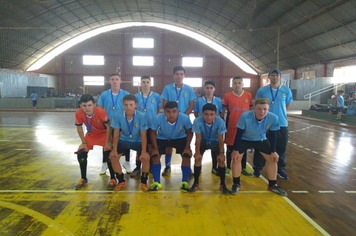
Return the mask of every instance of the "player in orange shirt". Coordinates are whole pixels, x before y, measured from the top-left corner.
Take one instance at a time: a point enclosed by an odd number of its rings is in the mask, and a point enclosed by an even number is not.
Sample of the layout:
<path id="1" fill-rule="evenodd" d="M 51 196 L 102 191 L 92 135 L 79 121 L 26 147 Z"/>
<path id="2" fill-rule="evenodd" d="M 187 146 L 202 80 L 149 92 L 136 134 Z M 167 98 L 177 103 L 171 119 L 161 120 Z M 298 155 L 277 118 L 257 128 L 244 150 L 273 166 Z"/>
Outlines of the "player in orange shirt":
<path id="1" fill-rule="evenodd" d="M 223 109 L 222 116 L 224 116 L 227 108 L 228 112 L 226 118 L 226 122 L 227 132 L 225 136 L 225 142 L 227 145 L 227 150 L 226 154 L 227 160 L 226 176 L 229 176 L 231 171 L 231 154 L 233 150 L 232 148 L 236 134 L 237 128 L 237 124 L 238 120 L 243 112 L 249 111 L 253 104 L 252 95 L 248 92 L 243 90 L 243 79 L 239 76 L 233 77 L 232 83 L 233 91 L 225 94 L 223 101 Z M 247 176 L 253 177 L 253 174 L 248 171 L 246 167 L 246 153 L 245 153 L 242 160 L 242 173 Z M 234 169 L 233 171 L 233 177 L 234 175 Z M 237 175 L 240 176 L 240 174 Z"/>
<path id="2" fill-rule="evenodd" d="M 78 149 L 77 153 L 76 151 L 78 161 L 80 166 L 81 174 L 81 178 L 79 182 L 75 188 L 76 190 L 84 188 L 84 187 L 88 182 L 86 174 L 87 174 L 87 159 L 89 150 L 92 150 L 94 145 L 103 146 L 103 158 L 107 161 L 110 173 L 111 180 L 107 188 L 111 191 L 116 185 L 116 181 L 113 169 L 111 163 L 109 159 L 109 155 L 112 147 L 111 140 L 111 132 L 110 123 L 109 119 L 105 110 L 96 106 L 94 102 L 94 98 L 89 94 L 85 94 L 80 97 L 81 108 L 76 111 L 75 118 L 75 124 L 77 127 L 77 132 L 82 142 Z M 87 128 L 87 132 L 85 136 L 82 128 L 83 122 Z"/>

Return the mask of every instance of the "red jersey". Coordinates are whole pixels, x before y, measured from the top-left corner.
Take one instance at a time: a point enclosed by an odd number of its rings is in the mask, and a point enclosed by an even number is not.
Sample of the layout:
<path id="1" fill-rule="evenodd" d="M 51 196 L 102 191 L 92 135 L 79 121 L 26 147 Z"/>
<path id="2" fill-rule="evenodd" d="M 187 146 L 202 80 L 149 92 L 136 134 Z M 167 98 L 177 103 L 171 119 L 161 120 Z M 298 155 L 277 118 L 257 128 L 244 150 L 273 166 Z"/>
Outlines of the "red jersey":
<path id="1" fill-rule="evenodd" d="M 89 128 L 92 135 L 98 135 L 104 133 L 106 133 L 106 129 L 104 123 L 110 122 L 109 121 L 106 111 L 103 109 L 95 106 L 94 111 L 94 115 L 91 117 L 86 116 L 86 115 L 82 108 L 81 108 L 76 111 L 75 118 L 75 124 L 77 125 L 81 125 L 84 123 L 86 126 L 89 133 Z"/>
<path id="2" fill-rule="evenodd" d="M 242 113 L 243 113 L 250 110 L 250 106 L 254 105 L 253 104 L 252 96 L 250 92 L 244 91 L 243 92 L 241 96 L 236 95 L 232 92 L 228 92 L 230 93 L 225 94 L 223 101 L 223 105 L 227 107 L 228 112 L 226 121 L 227 119 L 228 125 L 227 123 L 227 128 L 237 128 L 237 124 L 238 120 Z"/>

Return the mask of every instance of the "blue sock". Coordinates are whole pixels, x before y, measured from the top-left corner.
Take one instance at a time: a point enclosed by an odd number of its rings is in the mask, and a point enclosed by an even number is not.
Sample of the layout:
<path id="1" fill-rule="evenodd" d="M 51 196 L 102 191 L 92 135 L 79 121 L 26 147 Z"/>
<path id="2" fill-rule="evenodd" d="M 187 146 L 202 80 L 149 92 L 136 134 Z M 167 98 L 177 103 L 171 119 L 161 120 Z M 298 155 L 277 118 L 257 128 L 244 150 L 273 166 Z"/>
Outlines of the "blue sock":
<path id="1" fill-rule="evenodd" d="M 152 173 L 154 180 L 154 182 L 156 182 L 160 183 L 160 177 L 161 163 L 157 164 L 153 164 L 151 165 Z"/>
<path id="2" fill-rule="evenodd" d="M 172 154 L 165 154 L 165 164 L 167 168 L 169 166 L 170 168 L 171 164 Z"/>
<path id="3" fill-rule="evenodd" d="M 190 166 L 181 166 L 182 174 L 183 178 L 182 176 L 182 182 L 188 182 L 188 180 L 190 172 Z"/>

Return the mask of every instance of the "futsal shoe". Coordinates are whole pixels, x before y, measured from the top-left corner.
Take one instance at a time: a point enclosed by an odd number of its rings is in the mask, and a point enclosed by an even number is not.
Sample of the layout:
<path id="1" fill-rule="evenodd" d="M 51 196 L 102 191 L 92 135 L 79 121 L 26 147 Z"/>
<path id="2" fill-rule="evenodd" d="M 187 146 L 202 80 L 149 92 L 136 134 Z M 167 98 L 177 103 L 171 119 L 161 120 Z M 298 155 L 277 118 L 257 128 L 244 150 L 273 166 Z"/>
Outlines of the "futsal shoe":
<path id="1" fill-rule="evenodd" d="M 219 173 L 217 168 L 213 168 L 211 172 L 212 173 L 216 175 L 217 176 L 219 176 Z"/>
<path id="2" fill-rule="evenodd" d="M 194 176 L 194 173 L 190 167 L 190 172 L 189 176 L 192 177 L 190 176 Z"/>
<path id="3" fill-rule="evenodd" d="M 234 184 L 230 190 L 230 194 L 235 195 L 237 194 L 240 189 L 240 184 Z"/>
<path id="4" fill-rule="evenodd" d="M 132 171 L 130 162 L 126 161 L 125 161 L 123 165 L 123 167 L 126 171 L 129 175 Z"/>
<path id="5" fill-rule="evenodd" d="M 182 192 L 188 192 L 189 190 L 189 186 L 187 182 L 181 182 L 181 184 L 180 188 Z"/>
<path id="6" fill-rule="evenodd" d="M 116 185 L 117 185 L 117 181 L 115 179 L 111 179 L 107 187 L 107 190 L 113 190 Z"/>
<path id="7" fill-rule="evenodd" d="M 141 188 L 143 192 L 147 192 L 151 189 L 150 188 L 147 184 L 148 183 L 141 183 Z"/>
<path id="8" fill-rule="evenodd" d="M 141 169 L 136 167 L 132 172 L 130 175 L 131 178 L 135 178 L 136 177 L 140 174 L 141 170 Z"/>
<path id="9" fill-rule="evenodd" d="M 166 166 L 163 171 L 162 174 L 162 176 L 168 176 L 169 174 L 170 172 L 171 174 L 171 167 L 170 166 Z"/>
<path id="10" fill-rule="evenodd" d="M 227 189 L 226 185 L 220 185 L 220 192 L 221 190 L 224 195 L 229 195 L 230 193 L 231 192 Z"/>
<path id="11" fill-rule="evenodd" d="M 256 170 L 254 170 L 254 174 L 253 172 L 254 177 L 259 178 L 261 175 L 260 171 Z"/>
<path id="12" fill-rule="evenodd" d="M 188 192 L 191 193 L 195 193 L 198 188 L 199 184 L 198 183 L 194 183 L 189 189 Z"/>
<path id="13" fill-rule="evenodd" d="M 283 170 L 279 170 L 277 174 L 278 177 L 282 179 L 288 179 L 289 177 Z"/>
<path id="14" fill-rule="evenodd" d="M 81 178 L 78 184 L 76 185 L 75 190 L 79 190 L 82 189 L 87 185 L 88 181 L 89 180 Z"/>
<path id="15" fill-rule="evenodd" d="M 154 182 L 154 183 L 150 185 L 150 187 L 149 191 L 151 192 L 155 192 L 162 188 L 162 184 L 157 182 Z"/>
<path id="16" fill-rule="evenodd" d="M 108 167 L 107 162 L 103 162 L 102 165 L 101 172 L 100 170 L 100 175 L 105 175 L 106 173 L 106 171 Z"/>
<path id="17" fill-rule="evenodd" d="M 241 173 L 246 176 L 248 177 L 252 177 L 255 175 L 251 173 L 250 173 L 247 168 L 243 168 Z"/>
<path id="18" fill-rule="evenodd" d="M 276 184 L 271 187 L 267 187 L 269 188 L 267 190 L 277 194 L 281 196 L 288 196 L 288 195 L 281 187 Z"/>
<path id="19" fill-rule="evenodd" d="M 126 182 L 123 182 L 119 183 L 119 184 L 115 186 L 113 190 L 115 191 L 119 191 L 125 187 L 126 186 Z"/>
<path id="20" fill-rule="evenodd" d="M 225 172 L 225 176 L 230 176 L 231 170 L 232 169 L 226 168 Z"/>

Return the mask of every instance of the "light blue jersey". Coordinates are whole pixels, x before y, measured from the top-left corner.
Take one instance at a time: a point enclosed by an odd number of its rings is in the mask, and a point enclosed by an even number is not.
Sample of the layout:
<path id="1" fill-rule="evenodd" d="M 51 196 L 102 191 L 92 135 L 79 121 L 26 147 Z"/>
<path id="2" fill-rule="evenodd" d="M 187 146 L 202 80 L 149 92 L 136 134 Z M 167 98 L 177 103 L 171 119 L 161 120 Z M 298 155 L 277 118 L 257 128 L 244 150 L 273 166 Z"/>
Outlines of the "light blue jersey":
<path id="1" fill-rule="evenodd" d="M 343 96 L 339 95 L 338 95 L 337 99 L 338 101 L 338 105 L 336 106 L 340 107 L 344 107 L 344 100 Z"/>
<path id="2" fill-rule="evenodd" d="M 157 109 L 160 105 L 161 107 L 161 100 L 159 94 L 158 94 L 154 92 L 150 92 L 148 98 L 143 96 L 141 92 L 140 93 L 136 93 L 135 95 L 137 99 L 137 110 L 144 113 L 146 115 L 148 127 L 150 127 L 150 124 L 154 118 L 157 113 Z"/>
<path id="3" fill-rule="evenodd" d="M 167 100 L 168 101 L 179 101 L 178 104 L 178 109 L 180 113 L 185 113 L 189 106 L 189 102 L 196 99 L 196 95 L 193 88 L 188 85 L 184 84 L 182 88 L 180 89 L 176 89 L 174 82 L 173 84 L 166 85 L 161 95 L 162 98 Z"/>
<path id="4" fill-rule="evenodd" d="M 114 118 L 111 123 L 111 127 L 114 128 L 120 129 L 120 140 L 123 140 L 129 142 L 141 142 L 141 131 L 146 130 L 148 129 L 146 119 L 146 117 L 142 112 L 136 111 L 134 117 L 129 121 L 127 121 L 124 110 L 120 110 L 122 111 L 115 111 L 114 114 Z"/>
<path id="5" fill-rule="evenodd" d="M 212 102 L 207 102 L 207 101 L 205 97 L 201 97 L 196 100 L 195 104 L 194 111 L 199 113 L 200 116 L 202 116 L 202 109 L 204 105 L 208 103 L 212 103 L 212 104 L 216 105 L 217 110 L 217 114 L 221 113 L 222 111 L 222 102 L 220 98 L 214 96 Z"/>
<path id="6" fill-rule="evenodd" d="M 37 97 L 38 97 L 36 93 L 32 93 L 30 96 L 32 100 L 33 101 L 37 101 Z"/>
<path id="7" fill-rule="evenodd" d="M 121 88 L 119 92 L 117 95 L 113 95 L 111 91 L 111 89 L 107 90 L 102 93 L 101 94 L 97 103 L 97 105 L 104 107 L 105 111 L 106 111 L 110 121 L 112 121 L 114 117 L 114 111 L 119 110 L 124 110 L 122 103 L 124 95 L 130 94 L 130 93 L 122 89 Z"/>
<path id="8" fill-rule="evenodd" d="M 274 89 L 273 89 L 268 85 L 258 89 L 256 96 L 256 99 L 261 98 L 268 98 L 270 102 L 269 107 L 269 111 L 277 115 L 279 119 L 280 125 L 282 127 L 287 127 L 288 125 L 287 113 L 286 108 L 286 104 L 294 102 L 293 101 L 292 94 L 290 89 L 289 88 L 282 85 L 279 87 L 278 91 Z"/>
<path id="9" fill-rule="evenodd" d="M 218 141 L 218 136 L 227 132 L 224 120 L 218 116 L 217 115 L 212 125 L 207 125 L 204 120 L 203 116 L 199 116 L 194 120 L 193 125 L 192 131 L 195 133 L 200 133 L 203 141 L 204 140 L 209 142 L 210 141 Z"/>
<path id="10" fill-rule="evenodd" d="M 176 121 L 174 124 L 170 124 L 167 119 L 164 113 L 161 113 L 157 115 L 156 114 L 155 118 L 151 124 L 151 129 L 153 130 L 157 130 L 157 138 L 160 139 L 165 140 L 176 139 L 185 138 L 187 135 L 186 129 L 191 129 L 192 127 L 191 121 L 187 115 L 179 113 Z"/>
<path id="11" fill-rule="evenodd" d="M 276 131 L 280 129 L 279 121 L 278 117 L 274 113 L 268 112 L 264 119 L 262 121 L 258 121 L 255 117 L 254 112 L 253 110 L 249 110 L 251 111 L 244 112 L 240 117 L 237 124 L 237 127 L 241 129 L 245 130 L 243 134 L 242 139 L 248 141 L 257 141 L 266 140 L 266 134 L 267 130 Z"/>
<path id="12" fill-rule="evenodd" d="M 347 109 L 347 113 L 345 114 L 350 115 L 356 115 L 356 105 L 352 104 L 348 106 Z"/>

